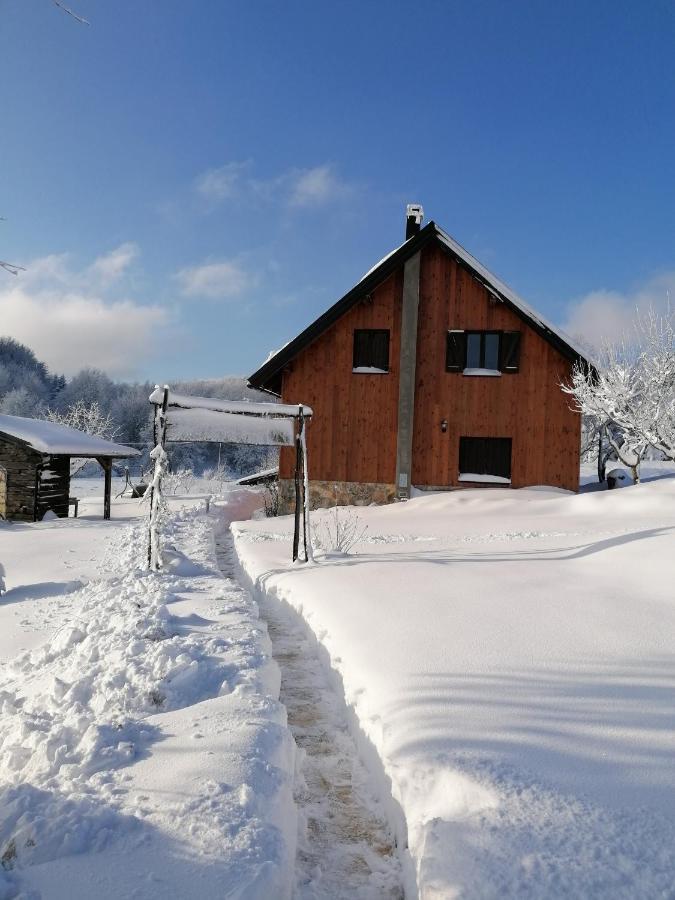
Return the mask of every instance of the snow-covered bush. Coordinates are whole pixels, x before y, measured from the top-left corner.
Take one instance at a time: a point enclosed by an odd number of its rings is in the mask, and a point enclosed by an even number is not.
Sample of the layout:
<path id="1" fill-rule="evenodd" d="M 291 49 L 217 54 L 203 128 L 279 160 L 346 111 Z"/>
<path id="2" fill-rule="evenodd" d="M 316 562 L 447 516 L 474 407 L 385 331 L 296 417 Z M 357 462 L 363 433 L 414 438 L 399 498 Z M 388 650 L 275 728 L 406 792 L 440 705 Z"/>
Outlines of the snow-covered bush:
<path id="1" fill-rule="evenodd" d="M 165 474 L 163 480 L 163 488 L 166 494 L 175 495 L 179 493 L 184 494 L 189 494 L 194 482 L 194 474 L 192 470 L 188 468 Z"/>
<path id="2" fill-rule="evenodd" d="M 609 472 L 608 472 L 606 477 L 608 489 L 613 489 L 626 487 L 633 484 L 633 480 L 628 472 L 623 469 L 613 469 Z"/>
<path id="3" fill-rule="evenodd" d="M 363 526 L 360 518 L 352 507 L 338 507 L 337 502 L 330 510 L 315 514 L 312 529 L 312 541 L 314 548 L 328 554 L 348 554 L 355 545 L 364 538 L 368 526 Z"/>

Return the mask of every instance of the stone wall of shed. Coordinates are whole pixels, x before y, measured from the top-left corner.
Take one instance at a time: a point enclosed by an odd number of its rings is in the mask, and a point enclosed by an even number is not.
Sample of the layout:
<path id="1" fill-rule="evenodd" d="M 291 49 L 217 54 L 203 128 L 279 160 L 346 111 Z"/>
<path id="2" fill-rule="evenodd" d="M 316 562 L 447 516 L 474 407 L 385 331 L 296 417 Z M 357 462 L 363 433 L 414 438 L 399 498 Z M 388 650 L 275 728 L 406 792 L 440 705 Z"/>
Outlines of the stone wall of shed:
<path id="1" fill-rule="evenodd" d="M 7 486 L 6 519 L 11 520 L 32 522 L 34 518 L 36 475 L 37 468 L 42 462 L 42 456 L 26 446 L 5 441 L 0 441 L 0 465 L 7 471 Z"/>

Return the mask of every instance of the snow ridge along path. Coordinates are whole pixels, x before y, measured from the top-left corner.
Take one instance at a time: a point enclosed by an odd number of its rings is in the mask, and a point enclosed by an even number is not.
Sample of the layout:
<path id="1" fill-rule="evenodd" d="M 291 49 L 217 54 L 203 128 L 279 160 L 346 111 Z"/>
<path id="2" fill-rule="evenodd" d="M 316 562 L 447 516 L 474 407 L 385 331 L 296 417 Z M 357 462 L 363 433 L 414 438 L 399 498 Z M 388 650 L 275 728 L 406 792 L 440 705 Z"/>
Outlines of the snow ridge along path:
<path id="1" fill-rule="evenodd" d="M 0 900 L 76 900 L 226 898 L 230 900 L 283 900 L 291 896 L 297 827 L 292 791 L 296 748 L 287 726 L 285 709 L 278 701 L 279 677 L 265 628 L 249 592 L 222 576 L 216 563 L 213 531 L 216 518 L 204 515 L 203 508 L 173 512 L 165 526 L 165 568 L 161 574 L 145 572 L 140 564 L 146 539 L 145 522 L 120 527 L 101 566 L 101 575 L 70 595 L 54 612 L 45 643 L 7 659 L 0 671 Z M 237 513 L 237 493 L 218 512 L 223 520 Z M 67 520 L 53 534 L 72 528 L 70 539 L 76 543 L 81 529 Z"/>
<path id="2" fill-rule="evenodd" d="M 320 658 L 342 686 L 353 734 L 374 778 L 383 770 L 378 792 L 397 834 L 408 894 L 421 899 L 542 900 L 585 898 L 596 900 L 675 900 L 675 719 L 673 715 L 675 607 L 675 478 L 621 490 L 574 495 L 548 488 L 470 490 L 420 496 L 405 503 L 351 510 L 369 530 L 349 556 L 321 558 L 313 566 L 289 564 L 292 518 L 237 523 L 233 528 L 238 559 L 257 592 L 296 611 L 321 647 Z M 312 518 L 318 524 L 332 512 L 316 510 Z M 414 869 L 409 881 L 406 846 Z"/>
<path id="3" fill-rule="evenodd" d="M 300 617 L 293 610 L 269 598 L 261 608 L 261 616 L 267 625 L 274 657 L 281 670 L 280 699 L 287 709 L 289 726 L 299 749 L 294 794 L 299 813 L 299 834 L 294 897 L 298 900 L 403 900 L 402 876 L 393 836 L 381 806 L 371 788 L 369 774 L 360 760 L 356 746 L 347 726 L 343 699 L 330 682 Z M 234 577 L 235 563 L 232 537 L 229 533 L 218 540 L 218 559 L 224 575 Z"/>

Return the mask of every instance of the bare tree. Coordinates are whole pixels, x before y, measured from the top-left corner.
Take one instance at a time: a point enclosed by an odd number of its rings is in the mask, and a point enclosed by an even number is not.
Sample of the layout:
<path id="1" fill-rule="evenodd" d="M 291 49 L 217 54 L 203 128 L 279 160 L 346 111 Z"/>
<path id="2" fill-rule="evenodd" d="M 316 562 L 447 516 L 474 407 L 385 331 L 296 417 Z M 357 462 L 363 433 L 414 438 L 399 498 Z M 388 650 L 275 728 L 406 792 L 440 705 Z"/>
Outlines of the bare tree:
<path id="1" fill-rule="evenodd" d="M 0 260 L 0 267 L 11 274 L 17 276 L 19 271 L 25 271 L 24 267 L 14 264 L 9 263 L 5 261 Z M 4 216 L 0 216 L 0 221 L 6 221 L 6 218 Z"/>

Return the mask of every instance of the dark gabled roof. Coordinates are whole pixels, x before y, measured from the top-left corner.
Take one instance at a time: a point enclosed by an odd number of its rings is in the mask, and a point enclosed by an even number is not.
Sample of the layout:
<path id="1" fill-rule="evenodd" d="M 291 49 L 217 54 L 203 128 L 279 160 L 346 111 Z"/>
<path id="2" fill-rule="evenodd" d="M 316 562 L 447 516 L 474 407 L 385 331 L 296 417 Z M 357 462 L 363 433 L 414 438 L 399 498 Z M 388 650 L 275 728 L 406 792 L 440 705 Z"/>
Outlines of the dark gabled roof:
<path id="1" fill-rule="evenodd" d="M 570 338 L 527 305 L 520 297 L 488 270 L 449 235 L 431 221 L 414 236 L 384 258 L 359 281 L 353 288 L 296 337 L 267 359 L 263 365 L 249 377 L 248 383 L 251 387 L 277 394 L 281 393 L 281 376 L 284 368 L 302 351 L 359 301 L 363 299 L 408 259 L 430 243 L 436 243 L 453 256 L 471 272 L 473 276 L 524 320 L 568 360 L 588 363 L 583 350 L 574 344 Z"/>

